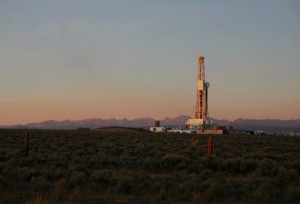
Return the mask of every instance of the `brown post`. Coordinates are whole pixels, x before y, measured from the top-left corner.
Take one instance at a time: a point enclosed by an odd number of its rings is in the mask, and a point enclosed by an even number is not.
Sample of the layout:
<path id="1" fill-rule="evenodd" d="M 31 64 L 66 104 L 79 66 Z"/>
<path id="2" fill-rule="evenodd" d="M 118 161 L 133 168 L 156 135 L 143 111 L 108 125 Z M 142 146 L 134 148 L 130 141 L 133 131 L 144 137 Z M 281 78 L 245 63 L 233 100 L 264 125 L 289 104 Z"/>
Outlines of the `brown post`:
<path id="1" fill-rule="evenodd" d="M 210 149 L 210 155 L 212 158 L 213 150 L 213 145 L 212 136 L 209 138 L 211 138 L 210 141 L 211 144 L 209 145 L 211 146 Z"/>
<path id="2" fill-rule="evenodd" d="M 192 145 L 195 145 L 197 143 L 195 138 L 193 136 L 191 140 Z"/>
<path id="3" fill-rule="evenodd" d="M 210 135 L 208 138 L 208 156 L 209 158 L 212 157 L 212 138 Z"/>
<path id="4" fill-rule="evenodd" d="M 28 151 L 29 143 L 28 145 L 29 139 L 29 133 L 27 129 L 26 134 L 26 140 L 25 147 L 26 145 L 25 154 L 26 158 L 28 155 Z"/>

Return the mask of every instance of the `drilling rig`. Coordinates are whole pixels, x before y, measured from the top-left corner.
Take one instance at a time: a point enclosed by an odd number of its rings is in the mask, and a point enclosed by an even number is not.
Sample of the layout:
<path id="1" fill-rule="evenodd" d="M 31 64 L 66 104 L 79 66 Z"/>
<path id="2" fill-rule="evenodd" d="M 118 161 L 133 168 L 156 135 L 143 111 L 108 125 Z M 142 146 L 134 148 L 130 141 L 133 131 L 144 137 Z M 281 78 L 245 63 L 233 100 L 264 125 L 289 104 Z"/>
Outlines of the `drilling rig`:
<path id="1" fill-rule="evenodd" d="M 215 124 L 210 121 L 208 115 L 208 90 L 210 83 L 205 81 L 205 66 L 204 61 L 205 57 L 201 56 L 198 59 L 198 78 L 197 82 L 196 99 L 196 108 L 195 112 L 194 117 L 193 119 L 189 119 L 186 123 L 186 125 L 193 129 L 196 129 L 196 133 L 199 134 L 223 134 L 223 128 L 220 128 Z"/>

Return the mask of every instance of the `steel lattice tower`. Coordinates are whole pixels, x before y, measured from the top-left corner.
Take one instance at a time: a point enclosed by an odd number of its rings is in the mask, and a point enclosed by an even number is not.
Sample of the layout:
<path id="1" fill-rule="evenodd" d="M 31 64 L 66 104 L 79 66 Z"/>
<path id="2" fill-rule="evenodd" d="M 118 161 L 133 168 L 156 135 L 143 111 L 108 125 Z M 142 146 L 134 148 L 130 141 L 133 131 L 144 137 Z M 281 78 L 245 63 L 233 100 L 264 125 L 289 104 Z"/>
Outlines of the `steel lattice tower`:
<path id="1" fill-rule="evenodd" d="M 194 119 L 202 119 L 204 124 L 207 120 L 208 116 L 208 91 L 209 83 L 207 82 L 205 82 L 205 70 L 204 59 L 206 59 L 202 56 L 201 55 L 198 59 L 198 75 L 197 88 L 196 105 L 196 109 Z"/>

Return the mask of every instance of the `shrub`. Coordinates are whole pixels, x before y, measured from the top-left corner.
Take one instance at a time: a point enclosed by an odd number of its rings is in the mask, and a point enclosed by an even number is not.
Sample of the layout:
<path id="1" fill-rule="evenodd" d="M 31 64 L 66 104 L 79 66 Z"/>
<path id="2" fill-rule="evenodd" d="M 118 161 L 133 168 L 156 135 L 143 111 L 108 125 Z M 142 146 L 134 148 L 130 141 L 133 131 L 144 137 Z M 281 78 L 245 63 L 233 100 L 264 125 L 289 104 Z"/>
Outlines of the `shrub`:
<path id="1" fill-rule="evenodd" d="M 70 176 L 69 181 L 69 186 L 72 188 L 74 188 L 81 185 L 85 180 L 86 175 L 85 172 L 79 171 L 81 172 L 75 172 Z"/>
<path id="2" fill-rule="evenodd" d="M 258 187 L 258 188 L 254 193 L 254 197 L 255 201 L 257 201 L 267 203 L 272 202 L 270 201 L 274 200 L 275 192 L 273 186 L 268 183 L 263 183 L 263 184 Z"/>
<path id="3" fill-rule="evenodd" d="M 115 186 L 116 185 L 118 181 L 116 177 L 114 175 L 110 170 L 99 170 L 92 173 L 91 178 L 91 180 L 97 183 L 97 185 L 102 186 L 106 188 L 111 186 Z"/>
<path id="4" fill-rule="evenodd" d="M 44 199 L 41 195 L 37 194 L 35 197 L 25 203 L 28 204 L 51 204 L 53 203 L 49 201 Z"/>
<path id="5" fill-rule="evenodd" d="M 228 184 L 224 184 L 224 183 L 218 180 L 211 180 L 209 183 L 209 188 L 204 193 L 204 197 L 207 201 L 211 202 L 212 201 L 222 202 L 225 198 L 230 196 L 230 187 Z"/>
<path id="6" fill-rule="evenodd" d="M 159 203 L 187 203 L 192 202 L 199 203 L 214 202 L 235 203 L 276 202 L 299 203 L 299 175 L 300 171 L 299 146 L 300 137 L 278 137 L 227 135 L 214 137 L 214 158 L 207 159 L 207 136 L 195 135 L 199 143 L 191 147 L 190 137 L 185 135 L 165 133 L 161 134 L 138 132 L 114 131 L 68 131 L 32 130 L 30 136 L 30 150 L 28 158 L 24 158 L 24 130 L 0 130 L 0 203 L 20 203 L 26 201 L 42 200 L 46 202 L 49 197 L 51 202 L 105 203 L 128 202 L 133 203 L 148 202 Z M 33 197 L 32 193 L 39 193 L 39 198 Z"/>
<path id="7" fill-rule="evenodd" d="M 51 186 L 51 184 L 44 176 L 40 176 L 38 177 L 33 177 L 31 181 L 31 182 L 35 187 L 36 188 L 35 191 L 38 192 L 44 193 L 48 192 Z"/>
<path id="8" fill-rule="evenodd" d="M 208 168 L 214 171 L 218 171 L 219 169 L 219 163 L 220 163 L 217 159 L 211 158 L 208 160 L 207 167 Z"/>
<path id="9" fill-rule="evenodd" d="M 53 184 L 52 195 L 53 200 L 60 200 L 65 199 L 68 194 L 68 183 L 66 179 L 64 178 L 61 179 L 55 183 Z"/>
<path id="10" fill-rule="evenodd" d="M 203 194 L 195 192 L 193 192 L 192 197 L 193 204 L 194 203 L 207 203 L 207 202 L 204 197 Z"/>
<path id="11" fill-rule="evenodd" d="M 273 176 L 277 174 L 278 168 L 278 163 L 276 161 L 269 159 L 263 159 L 260 164 L 260 167 L 262 171 L 262 175 L 265 176 Z"/>
<path id="12" fill-rule="evenodd" d="M 255 160 L 251 159 L 247 159 L 241 158 L 237 157 L 239 158 L 234 158 L 226 159 L 225 161 L 221 162 L 219 166 L 220 170 L 227 171 L 234 173 L 240 174 L 241 173 L 248 173 L 254 170 L 255 170 L 257 165 Z"/>
<path id="13" fill-rule="evenodd" d="M 119 194 L 129 194 L 133 193 L 134 187 L 134 185 L 133 178 L 129 176 L 124 175 L 126 176 L 122 176 L 118 178 L 118 182 L 116 188 L 116 193 Z"/>
<path id="14" fill-rule="evenodd" d="M 201 179 L 206 180 L 212 178 L 214 175 L 212 170 L 208 169 L 205 169 L 201 172 L 200 177 Z"/>
<path id="15" fill-rule="evenodd" d="M 285 194 L 285 201 L 287 202 L 296 203 L 298 202 L 299 204 L 300 198 L 300 186 L 298 185 L 296 186 L 289 186 L 286 191 Z"/>
<path id="16" fill-rule="evenodd" d="M 286 184 L 295 179 L 296 179 L 298 174 L 297 175 L 297 170 L 293 169 L 286 169 L 285 167 L 281 166 L 278 169 L 278 175 Z"/>
<path id="17" fill-rule="evenodd" d="M 162 166 L 163 168 L 167 170 L 174 169 L 180 169 L 180 168 L 184 169 L 189 161 L 189 159 L 183 156 L 176 154 L 168 153 L 161 158 Z"/>

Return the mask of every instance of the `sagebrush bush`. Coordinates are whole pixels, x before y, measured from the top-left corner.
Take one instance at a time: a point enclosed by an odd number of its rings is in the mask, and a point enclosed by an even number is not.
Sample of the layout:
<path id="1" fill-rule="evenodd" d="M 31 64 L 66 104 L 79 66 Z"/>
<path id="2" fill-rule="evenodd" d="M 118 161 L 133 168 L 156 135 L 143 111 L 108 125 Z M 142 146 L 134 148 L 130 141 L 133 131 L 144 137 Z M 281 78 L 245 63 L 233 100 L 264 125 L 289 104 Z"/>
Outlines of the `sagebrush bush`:
<path id="1" fill-rule="evenodd" d="M 204 198 L 209 202 L 215 201 L 216 202 L 222 202 L 228 197 L 230 197 L 231 193 L 230 187 L 219 180 L 211 179 L 213 180 L 210 180 L 208 189 L 204 192 Z"/>
<path id="2" fill-rule="evenodd" d="M 273 186 L 269 183 L 267 182 L 263 182 L 255 191 L 253 196 L 255 201 L 260 202 L 269 203 L 275 200 L 275 190 Z"/>
<path id="3" fill-rule="evenodd" d="M 28 201 L 26 201 L 26 204 L 51 204 L 54 203 L 44 198 L 39 194 L 36 195 L 36 196 Z"/>
<path id="4" fill-rule="evenodd" d="M 207 135 L 193 135 L 199 143 L 192 145 L 190 135 L 164 133 L 160 134 L 140 131 L 117 129 L 82 131 L 40 130 L 30 130 L 29 156 L 25 157 L 24 141 L 25 135 L 23 130 L 0 130 L 0 203 L 48 202 L 55 203 L 115 203 L 119 202 L 132 203 L 208 203 L 299 203 L 300 185 L 300 137 L 282 137 L 231 135 L 213 136 L 213 158 L 207 158 Z"/>
<path id="5" fill-rule="evenodd" d="M 292 185 L 287 188 L 285 194 L 285 199 L 287 202 L 296 203 L 298 202 L 299 204 L 300 196 L 300 187 L 298 182 L 298 185 Z"/>

